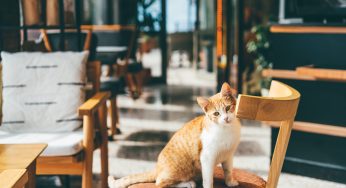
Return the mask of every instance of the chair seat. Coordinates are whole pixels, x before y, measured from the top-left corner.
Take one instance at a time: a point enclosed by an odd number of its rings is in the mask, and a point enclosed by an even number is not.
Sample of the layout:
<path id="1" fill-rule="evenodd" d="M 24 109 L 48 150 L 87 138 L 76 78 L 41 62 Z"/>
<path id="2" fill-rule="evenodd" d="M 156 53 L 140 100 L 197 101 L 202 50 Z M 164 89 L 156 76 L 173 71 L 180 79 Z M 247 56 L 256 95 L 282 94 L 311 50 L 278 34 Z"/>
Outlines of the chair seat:
<path id="1" fill-rule="evenodd" d="M 48 147 L 44 150 L 41 156 L 68 156 L 73 155 L 79 152 L 83 149 L 82 142 L 83 138 L 83 134 L 82 129 L 78 129 L 78 130 L 71 132 L 47 133 L 11 133 L 0 131 L 0 144 L 22 144 L 43 143 L 47 143 Z"/>
<path id="2" fill-rule="evenodd" d="M 107 91 L 111 92 L 111 95 L 112 97 L 118 94 L 125 93 L 124 88 L 124 83 L 121 79 L 113 77 L 112 77 L 105 79 L 101 79 L 101 83 L 100 90 L 103 91 Z"/>
<path id="3" fill-rule="evenodd" d="M 234 169 L 233 172 L 233 177 L 239 182 L 239 186 L 236 187 L 239 188 L 264 188 L 266 184 L 266 182 L 260 177 L 252 173 L 242 170 L 238 169 Z M 224 177 L 223 170 L 219 167 L 217 167 L 214 174 L 214 188 L 225 188 L 227 187 L 224 182 Z M 138 184 L 130 186 L 129 188 L 159 188 L 153 183 L 140 183 L 142 184 Z M 203 186 L 198 186 L 201 187 Z"/>
<path id="4" fill-rule="evenodd" d="M 143 67 L 142 63 L 138 63 L 134 62 L 133 63 L 129 63 L 127 69 L 128 72 L 131 73 L 136 73 L 141 71 L 142 69 L 143 71 Z"/>
<path id="5" fill-rule="evenodd" d="M 104 65 L 112 65 L 117 63 L 117 59 L 122 58 L 126 55 L 126 52 L 122 51 L 118 51 L 120 52 L 97 52 L 96 55 L 96 59 L 100 61 Z"/>
<path id="6" fill-rule="evenodd" d="M 112 53 L 126 52 L 127 50 L 127 46 L 98 46 L 96 49 L 97 52 L 111 53 L 114 52 Z"/>

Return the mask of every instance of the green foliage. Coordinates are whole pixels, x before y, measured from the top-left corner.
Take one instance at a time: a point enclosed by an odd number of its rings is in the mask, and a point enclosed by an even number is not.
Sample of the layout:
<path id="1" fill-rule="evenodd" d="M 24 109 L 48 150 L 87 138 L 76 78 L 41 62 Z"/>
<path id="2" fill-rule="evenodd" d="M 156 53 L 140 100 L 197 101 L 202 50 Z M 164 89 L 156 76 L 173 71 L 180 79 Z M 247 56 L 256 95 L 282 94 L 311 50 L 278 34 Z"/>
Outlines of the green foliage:
<path id="1" fill-rule="evenodd" d="M 259 25 L 252 27 L 251 32 L 255 35 L 255 39 L 248 42 L 246 46 L 247 50 L 247 52 L 255 56 L 255 63 L 262 69 L 266 68 L 270 68 L 272 67 L 272 63 L 267 61 L 266 58 L 267 57 L 270 45 L 268 40 L 269 28 L 268 26 Z"/>
<path id="2" fill-rule="evenodd" d="M 246 48 L 248 53 L 252 55 L 255 59 L 254 62 L 256 69 L 255 71 L 261 73 L 263 69 L 268 69 L 272 68 L 272 63 L 267 60 L 270 44 L 268 39 L 269 33 L 269 28 L 268 26 L 260 25 L 256 25 L 258 26 L 254 26 L 251 30 L 251 32 L 255 37 L 246 44 Z M 262 77 L 261 82 L 261 86 L 264 88 L 269 88 L 271 80 L 271 79 Z"/>
<path id="3" fill-rule="evenodd" d="M 138 0 L 137 3 L 138 18 L 137 19 L 137 25 L 140 31 L 143 31 L 149 33 L 147 34 L 154 33 L 160 31 L 160 24 L 162 20 L 161 21 L 162 14 L 160 9 L 159 11 L 157 6 L 161 3 L 157 0 Z"/>

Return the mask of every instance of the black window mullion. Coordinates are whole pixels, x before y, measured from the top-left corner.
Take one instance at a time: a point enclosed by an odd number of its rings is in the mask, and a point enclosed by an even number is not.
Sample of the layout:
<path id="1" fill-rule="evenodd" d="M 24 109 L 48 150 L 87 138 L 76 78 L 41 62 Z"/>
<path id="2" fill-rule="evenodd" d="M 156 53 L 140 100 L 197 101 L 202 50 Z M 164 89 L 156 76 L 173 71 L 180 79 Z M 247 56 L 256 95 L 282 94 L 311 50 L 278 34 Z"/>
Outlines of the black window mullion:
<path id="1" fill-rule="evenodd" d="M 64 11 L 65 13 L 64 8 L 64 0 L 59 0 L 59 20 L 60 36 L 60 49 L 61 51 L 65 51 L 65 18 Z"/>
<path id="2" fill-rule="evenodd" d="M 76 23 L 75 23 L 77 30 L 77 38 L 78 50 L 81 51 L 82 51 L 81 36 L 81 19 L 82 13 L 81 15 L 82 10 L 82 6 L 81 6 L 82 4 L 80 0 L 75 0 L 75 17 Z"/>

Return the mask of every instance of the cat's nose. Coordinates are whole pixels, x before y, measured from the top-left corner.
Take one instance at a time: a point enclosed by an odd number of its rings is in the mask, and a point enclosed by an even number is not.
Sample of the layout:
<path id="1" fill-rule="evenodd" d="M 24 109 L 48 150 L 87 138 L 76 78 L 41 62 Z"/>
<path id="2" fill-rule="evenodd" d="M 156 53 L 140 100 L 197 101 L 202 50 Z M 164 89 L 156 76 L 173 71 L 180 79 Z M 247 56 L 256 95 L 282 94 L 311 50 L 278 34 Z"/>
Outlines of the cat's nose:
<path id="1" fill-rule="evenodd" d="M 226 118 L 225 116 L 224 121 L 227 122 L 229 121 L 227 116 Z"/>

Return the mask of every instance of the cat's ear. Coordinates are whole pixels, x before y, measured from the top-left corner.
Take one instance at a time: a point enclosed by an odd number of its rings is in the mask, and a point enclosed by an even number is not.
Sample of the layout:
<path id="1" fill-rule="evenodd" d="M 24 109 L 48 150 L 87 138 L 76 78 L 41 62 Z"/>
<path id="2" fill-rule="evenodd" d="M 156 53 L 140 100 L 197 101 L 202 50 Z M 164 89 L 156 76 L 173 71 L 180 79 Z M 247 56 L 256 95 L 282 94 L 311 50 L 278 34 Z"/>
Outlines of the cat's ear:
<path id="1" fill-rule="evenodd" d="M 209 100 L 203 97 L 197 97 L 197 102 L 200 106 L 205 112 L 207 111 L 207 107 L 209 103 Z"/>
<path id="2" fill-rule="evenodd" d="M 236 94 L 236 91 L 232 88 L 231 87 L 228 83 L 224 82 L 226 83 L 223 83 L 220 93 L 221 93 L 222 97 L 229 98 Z"/>

